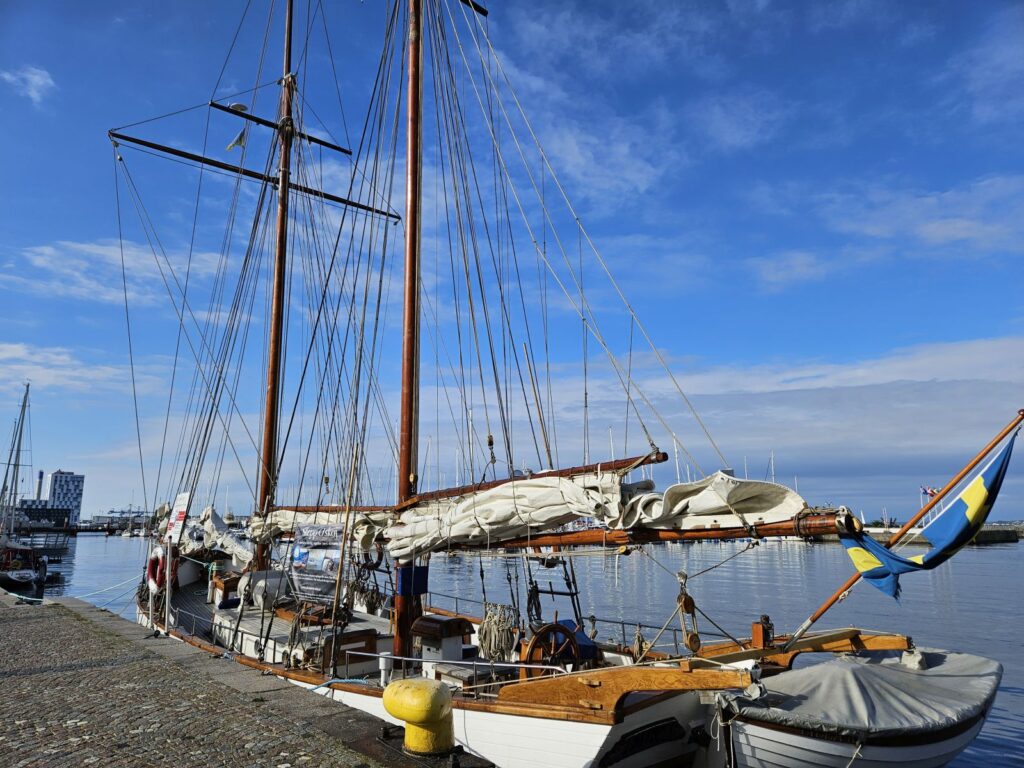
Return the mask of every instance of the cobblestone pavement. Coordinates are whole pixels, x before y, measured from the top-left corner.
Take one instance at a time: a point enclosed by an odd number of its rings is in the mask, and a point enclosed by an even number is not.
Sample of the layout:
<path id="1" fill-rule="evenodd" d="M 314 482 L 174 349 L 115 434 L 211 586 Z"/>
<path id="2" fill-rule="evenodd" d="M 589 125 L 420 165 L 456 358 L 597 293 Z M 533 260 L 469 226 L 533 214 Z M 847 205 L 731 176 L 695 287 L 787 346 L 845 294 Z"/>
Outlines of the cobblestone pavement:
<path id="1" fill-rule="evenodd" d="M 354 733 L 368 734 L 378 721 L 277 679 L 172 640 L 152 638 L 144 629 L 104 611 L 69 600 L 66 605 L 16 606 L 8 597 L 0 601 L 0 767 L 13 768 L 44 766 L 262 766 L 285 768 L 312 766 L 378 766 L 376 761 L 344 745 Z"/>

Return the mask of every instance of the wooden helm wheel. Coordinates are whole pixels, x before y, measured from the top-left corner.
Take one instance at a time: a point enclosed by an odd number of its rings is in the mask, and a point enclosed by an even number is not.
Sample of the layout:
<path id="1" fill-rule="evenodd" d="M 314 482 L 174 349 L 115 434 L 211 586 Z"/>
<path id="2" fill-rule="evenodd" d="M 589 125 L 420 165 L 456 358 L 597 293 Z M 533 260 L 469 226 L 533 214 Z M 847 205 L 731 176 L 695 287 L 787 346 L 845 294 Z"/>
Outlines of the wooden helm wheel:
<path id="1" fill-rule="evenodd" d="M 530 640 L 522 657 L 523 663 L 550 666 L 564 666 L 570 663 L 577 665 L 580 660 L 580 649 L 573 630 L 561 624 L 549 623 L 539 628 Z M 527 678 L 554 675 L 554 670 L 526 668 L 523 672 Z"/>

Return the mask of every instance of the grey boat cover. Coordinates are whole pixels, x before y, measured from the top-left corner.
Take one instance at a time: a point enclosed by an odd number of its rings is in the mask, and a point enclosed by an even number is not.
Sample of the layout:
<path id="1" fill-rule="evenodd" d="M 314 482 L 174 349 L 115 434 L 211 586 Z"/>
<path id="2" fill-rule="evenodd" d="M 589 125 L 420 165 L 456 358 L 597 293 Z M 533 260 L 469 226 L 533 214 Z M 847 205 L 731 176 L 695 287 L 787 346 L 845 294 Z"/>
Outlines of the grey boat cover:
<path id="1" fill-rule="evenodd" d="M 978 656 L 920 648 L 917 653 L 903 655 L 897 651 L 874 652 L 847 656 L 769 677 L 740 694 L 723 694 L 726 711 L 747 720 L 779 725 L 861 742 L 887 737 L 921 735 L 942 730 L 970 720 L 985 712 L 993 700 L 1002 675 L 1002 667 L 998 662 Z"/>

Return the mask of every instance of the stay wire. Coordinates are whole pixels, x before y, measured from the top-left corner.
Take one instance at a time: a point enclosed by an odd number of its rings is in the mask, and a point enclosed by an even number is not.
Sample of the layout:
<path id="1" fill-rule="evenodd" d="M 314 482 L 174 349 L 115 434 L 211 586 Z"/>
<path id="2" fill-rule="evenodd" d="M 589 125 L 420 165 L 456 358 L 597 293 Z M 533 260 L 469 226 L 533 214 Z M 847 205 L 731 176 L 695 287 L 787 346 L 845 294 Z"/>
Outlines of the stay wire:
<path id="1" fill-rule="evenodd" d="M 635 311 L 612 274 L 606 262 L 587 233 L 581 230 L 583 235 L 606 275 L 630 314 L 635 319 L 640 330 L 662 367 L 669 376 L 675 388 L 700 426 L 705 436 L 725 466 L 728 463 L 693 404 L 683 391 L 660 351 L 650 337 L 645 327 L 639 320 Z M 503 67 L 495 54 L 497 65 L 507 85 L 512 98 L 529 132 L 569 211 L 579 220 L 566 192 L 550 164 L 536 134 L 523 109 Z M 494 55 L 494 50 L 489 37 L 477 18 L 476 23 L 482 30 L 482 34 L 490 51 Z M 466 11 L 462 9 L 464 16 Z"/>
<path id="2" fill-rule="evenodd" d="M 141 432 L 141 423 L 139 414 L 132 335 L 126 265 L 124 254 L 124 246 L 118 172 L 118 164 L 123 162 L 115 146 L 114 149 L 114 181 L 119 250 L 121 267 L 126 329 L 127 334 L 134 415 L 136 430 L 140 472 L 143 489 L 143 499 L 148 499 L 148 495 Z"/>

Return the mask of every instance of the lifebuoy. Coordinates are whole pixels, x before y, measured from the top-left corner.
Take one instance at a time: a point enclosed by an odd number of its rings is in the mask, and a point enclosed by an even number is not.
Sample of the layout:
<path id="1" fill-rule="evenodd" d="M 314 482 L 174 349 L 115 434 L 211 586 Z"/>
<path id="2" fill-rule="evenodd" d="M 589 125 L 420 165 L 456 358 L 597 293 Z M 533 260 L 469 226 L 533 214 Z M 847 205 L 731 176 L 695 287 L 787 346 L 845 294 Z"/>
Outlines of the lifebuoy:
<path id="1" fill-rule="evenodd" d="M 148 588 L 154 592 L 158 591 L 165 586 L 167 566 L 163 547 L 157 546 L 153 550 L 147 563 L 146 575 Z M 178 560 L 174 559 L 171 564 L 171 575 L 172 581 L 176 580 L 178 565 Z"/>
<path id="2" fill-rule="evenodd" d="M 156 592 L 164 586 L 166 572 L 163 557 L 163 551 L 161 547 L 156 547 L 152 551 L 148 560 L 146 574 L 147 584 L 151 592 Z"/>

